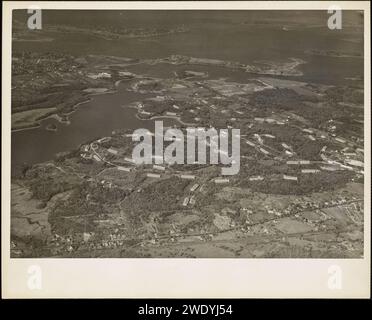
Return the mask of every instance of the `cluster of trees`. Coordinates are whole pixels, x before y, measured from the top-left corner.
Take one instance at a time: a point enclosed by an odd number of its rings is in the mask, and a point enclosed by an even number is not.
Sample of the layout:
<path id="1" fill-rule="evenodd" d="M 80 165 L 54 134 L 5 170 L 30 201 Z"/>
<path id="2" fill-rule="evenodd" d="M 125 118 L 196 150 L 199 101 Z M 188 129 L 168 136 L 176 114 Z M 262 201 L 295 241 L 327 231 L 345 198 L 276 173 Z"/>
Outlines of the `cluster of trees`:
<path id="1" fill-rule="evenodd" d="M 45 202 L 49 201 L 54 195 L 70 190 L 77 186 L 80 182 L 76 176 L 64 174 L 56 170 L 52 167 L 40 166 L 35 166 L 30 169 L 26 171 L 24 175 L 26 184 L 28 185 L 33 194 L 34 198 L 41 200 Z"/>
<path id="2" fill-rule="evenodd" d="M 160 81 L 154 80 L 146 80 L 148 81 L 143 81 L 139 82 L 136 84 L 137 88 L 137 90 L 150 91 L 160 91 L 164 89 L 164 87 Z"/>
<path id="3" fill-rule="evenodd" d="M 163 112 L 172 110 L 171 109 L 171 106 L 173 103 L 169 101 L 163 101 L 159 102 L 153 101 L 146 101 L 144 105 L 144 107 L 145 111 L 150 112 L 156 115 L 161 115 Z"/>
<path id="4" fill-rule="evenodd" d="M 263 91 L 259 91 L 252 94 L 250 103 L 257 107 L 262 108 L 270 108 L 285 110 L 297 110 L 301 107 L 305 107 L 302 101 L 308 101 L 311 97 L 300 96 L 298 93 L 291 89 L 283 88 L 278 88 L 274 89 L 268 89 Z"/>
<path id="5" fill-rule="evenodd" d="M 343 110 L 337 103 L 346 101 L 346 94 L 344 90 L 339 88 L 334 88 L 330 91 L 326 93 L 325 103 L 321 107 L 317 108 L 314 106 L 310 106 L 306 103 L 310 102 L 315 103 L 320 102 L 320 98 L 301 95 L 291 89 L 283 88 L 285 89 L 272 89 L 254 93 L 251 98 L 251 103 L 264 112 L 273 109 L 293 112 L 300 115 L 311 122 L 313 127 L 319 127 L 321 124 L 330 119 L 337 119 L 348 114 L 347 110 Z M 354 90 L 348 94 L 354 94 L 353 102 L 355 98 L 358 102 L 360 99 L 355 97 L 361 95 Z"/>
<path id="6" fill-rule="evenodd" d="M 176 177 L 171 177 L 171 178 L 150 184 L 142 189 L 141 192 L 134 192 L 130 194 L 122 204 L 122 205 L 128 212 L 132 212 L 135 214 L 143 214 L 155 211 L 168 210 L 176 209 L 179 205 L 181 199 L 184 195 L 184 190 L 189 182 Z"/>
<path id="7" fill-rule="evenodd" d="M 364 102 L 364 94 L 363 90 L 350 87 L 331 87 L 325 91 L 327 101 L 331 104 L 336 104 L 339 102 L 347 102 L 355 104 L 362 105 Z"/>
<path id="8" fill-rule="evenodd" d="M 47 52 L 42 55 L 32 52 L 15 52 L 13 56 L 12 71 L 12 75 L 42 73 L 54 71 L 65 72 L 70 71 L 72 65 L 77 65 L 74 61 L 72 56 L 58 53 Z"/>
<path id="9" fill-rule="evenodd" d="M 317 141 L 307 141 L 305 142 L 304 142 L 300 145 L 296 146 L 296 152 L 298 156 L 302 159 L 316 161 L 321 160 L 320 156 L 320 152 L 324 144 Z"/>
<path id="10" fill-rule="evenodd" d="M 116 205 L 127 196 L 127 191 L 117 188 L 108 188 L 96 183 L 83 182 L 84 183 L 75 187 L 67 199 L 58 200 L 52 209 L 48 219 L 54 230 L 58 230 L 62 235 L 71 230 L 78 232 L 95 230 L 93 220 L 98 217 L 109 216 L 117 210 Z M 69 216 L 77 216 L 73 219 L 68 219 Z"/>
<path id="11" fill-rule="evenodd" d="M 315 192 L 322 192 L 336 189 L 345 185 L 352 177 L 352 173 L 344 171 L 338 172 L 322 172 L 319 174 L 298 175 L 298 181 L 293 181 L 280 179 L 275 181 L 266 180 L 260 181 L 252 181 L 252 183 L 248 183 L 249 187 L 254 191 L 270 194 L 295 195 L 302 195 Z"/>

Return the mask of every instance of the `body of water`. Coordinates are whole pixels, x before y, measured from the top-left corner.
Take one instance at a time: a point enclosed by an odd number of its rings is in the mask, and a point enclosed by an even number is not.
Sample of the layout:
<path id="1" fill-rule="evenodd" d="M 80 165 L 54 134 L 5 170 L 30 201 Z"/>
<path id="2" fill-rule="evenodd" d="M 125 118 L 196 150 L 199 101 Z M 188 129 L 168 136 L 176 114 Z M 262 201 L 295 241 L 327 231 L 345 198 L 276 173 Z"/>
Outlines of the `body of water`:
<path id="1" fill-rule="evenodd" d="M 111 135 L 112 130 L 125 128 L 134 130 L 138 128 L 146 128 L 152 131 L 154 130 L 154 120 L 141 120 L 136 117 L 136 108 L 122 107 L 132 102 L 138 101 L 154 95 L 142 94 L 125 90 L 120 85 L 119 92 L 95 95 L 92 95 L 90 101 L 80 104 L 76 110 L 70 114 L 70 124 L 64 124 L 52 118 L 43 120 L 40 127 L 12 132 L 12 165 L 14 166 L 25 163 L 37 163 L 53 159 L 54 155 L 59 152 L 72 150 L 87 141 L 109 135 Z M 174 124 L 176 120 L 166 118 L 162 120 L 166 126 Z M 44 128 L 50 124 L 55 124 L 57 127 L 57 131 L 49 131 Z"/>
<path id="2" fill-rule="evenodd" d="M 361 85 L 349 79 L 363 76 L 363 58 L 343 58 L 312 56 L 306 54 L 306 50 L 338 50 L 351 54 L 363 52 L 363 35 L 360 31 L 363 18 L 356 12 L 344 12 L 343 19 L 344 26 L 342 30 L 331 31 L 326 27 L 327 15 L 326 11 L 314 11 L 302 12 L 296 11 L 268 12 L 196 11 L 192 12 L 162 11 L 53 11 L 43 10 L 43 23 L 70 25 L 87 28 L 106 25 L 131 28 L 169 27 L 183 25 L 189 28 L 189 32 L 142 39 L 107 40 L 82 34 L 50 34 L 55 40 L 50 42 L 13 42 L 13 51 L 62 52 L 78 56 L 93 54 L 120 56 L 134 58 L 161 58 L 175 54 L 240 62 L 246 64 L 253 64 L 258 61 L 288 61 L 290 57 L 300 58 L 308 62 L 300 67 L 305 74 L 301 77 L 291 77 L 295 80 L 337 85 Z M 44 120 L 41 127 L 12 133 L 12 166 L 23 163 L 35 163 L 52 159 L 57 152 L 69 150 L 89 140 L 111 134 L 113 130 L 121 128 L 135 129 L 140 127 L 153 128 L 153 121 L 141 121 L 135 117 L 136 110 L 121 107 L 134 101 L 138 101 L 147 96 L 120 88 L 116 93 L 91 96 L 91 101 L 83 104 L 70 116 L 71 125 L 62 124 L 53 119 Z M 142 64 L 127 70 L 159 77 L 172 77 L 174 72 L 185 70 L 207 71 L 211 78 L 227 78 L 232 81 L 243 82 L 253 76 L 246 73 L 217 67 L 156 65 L 152 66 Z M 27 15 L 23 12 L 15 12 L 15 17 L 18 21 L 27 20 Z M 58 127 L 56 132 L 46 131 L 45 126 L 54 122 Z"/>

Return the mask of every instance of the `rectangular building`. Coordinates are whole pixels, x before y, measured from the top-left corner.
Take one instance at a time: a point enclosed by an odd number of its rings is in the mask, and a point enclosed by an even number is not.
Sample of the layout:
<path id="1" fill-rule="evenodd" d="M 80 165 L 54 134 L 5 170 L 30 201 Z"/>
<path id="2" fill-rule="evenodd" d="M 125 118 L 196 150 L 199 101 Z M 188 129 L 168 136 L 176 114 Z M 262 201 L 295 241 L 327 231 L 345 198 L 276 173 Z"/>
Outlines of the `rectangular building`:
<path id="1" fill-rule="evenodd" d="M 321 171 L 317 169 L 302 169 L 301 172 L 304 173 L 318 173 Z"/>
<path id="2" fill-rule="evenodd" d="M 353 166 L 364 167 L 364 163 L 363 162 L 358 160 L 350 159 L 351 160 L 346 160 L 347 163 Z"/>
<path id="3" fill-rule="evenodd" d="M 187 196 L 184 200 L 182 205 L 185 206 L 187 206 L 189 202 L 189 198 Z"/>
<path id="4" fill-rule="evenodd" d="M 298 178 L 294 176 L 283 175 L 283 179 L 285 180 L 289 180 L 296 181 L 298 180 Z"/>
<path id="5" fill-rule="evenodd" d="M 261 176 L 253 176 L 248 179 L 251 181 L 261 181 L 265 179 Z"/>
<path id="6" fill-rule="evenodd" d="M 106 150 L 108 151 L 108 152 L 112 154 L 117 155 L 118 153 L 118 151 L 117 150 L 113 148 L 110 148 Z"/>
<path id="7" fill-rule="evenodd" d="M 195 176 L 193 175 L 180 175 L 181 180 L 182 179 L 186 179 L 193 180 L 195 179 Z"/>
<path id="8" fill-rule="evenodd" d="M 164 171 L 165 169 L 165 167 L 157 165 L 153 165 L 153 169 L 161 171 Z"/>
<path id="9" fill-rule="evenodd" d="M 191 187 L 190 191 L 192 192 L 196 191 L 199 186 L 199 184 L 195 184 Z"/>
<path id="10" fill-rule="evenodd" d="M 270 153 L 266 150 L 262 148 L 259 148 L 259 150 L 263 153 L 267 155 L 268 154 Z"/>
<path id="11" fill-rule="evenodd" d="M 300 164 L 300 162 L 295 160 L 288 160 L 286 163 L 289 165 L 296 165 Z"/>
<path id="12" fill-rule="evenodd" d="M 219 184 L 228 183 L 229 181 L 229 179 L 226 179 L 218 178 L 213 181 L 217 184 Z"/>
<path id="13" fill-rule="evenodd" d="M 162 176 L 159 174 L 147 173 L 147 177 L 152 178 L 159 178 Z"/>
<path id="14" fill-rule="evenodd" d="M 316 139 L 314 136 L 310 135 L 308 137 L 311 141 L 315 141 Z"/>

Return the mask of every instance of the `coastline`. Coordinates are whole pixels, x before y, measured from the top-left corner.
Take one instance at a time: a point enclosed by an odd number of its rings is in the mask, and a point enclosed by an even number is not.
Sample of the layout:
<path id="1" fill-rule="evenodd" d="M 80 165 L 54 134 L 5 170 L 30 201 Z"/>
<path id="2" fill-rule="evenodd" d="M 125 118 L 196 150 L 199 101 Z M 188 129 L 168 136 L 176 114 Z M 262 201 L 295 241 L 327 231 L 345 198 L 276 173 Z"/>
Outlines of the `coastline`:
<path id="1" fill-rule="evenodd" d="M 170 119 L 177 120 L 180 124 L 188 126 L 195 126 L 198 124 L 194 123 L 189 123 L 183 122 L 179 116 L 154 116 L 148 119 L 146 119 L 140 118 L 138 113 L 137 112 L 136 117 L 140 120 L 150 120 L 163 119 L 165 118 Z"/>
<path id="2" fill-rule="evenodd" d="M 125 108 L 129 108 L 137 110 L 136 115 L 135 113 L 136 118 L 142 121 L 149 121 L 159 119 L 172 119 L 178 121 L 180 124 L 188 126 L 195 126 L 198 124 L 194 123 L 190 123 L 184 122 L 182 121 L 180 116 L 169 116 L 165 115 L 163 116 L 161 115 L 157 116 L 153 116 L 149 118 L 141 118 L 140 115 L 139 108 L 135 105 L 131 104 L 133 105 L 123 105 L 120 107 Z"/>
<path id="3" fill-rule="evenodd" d="M 164 63 L 174 65 L 180 65 L 195 66 L 199 65 L 210 66 L 217 66 L 233 70 L 241 70 L 247 73 L 265 76 L 293 76 L 298 77 L 303 75 L 302 71 L 297 70 L 298 66 L 308 63 L 306 61 L 296 58 L 289 58 L 290 61 L 283 64 L 282 68 L 288 67 L 286 71 L 275 70 L 271 69 L 265 70 L 253 70 L 258 68 L 249 65 L 239 64 L 241 63 L 219 60 L 214 60 L 184 56 L 186 57 L 181 56 L 178 61 L 172 61 L 170 57 L 151 59 L 146 59 L 140 62 L 134 64 L 141 64 L 145 63 L 153 65 Z M 61 121 L 60 117 L 57 112 L 46 116 L 41 117 L 28 125 L 12 128 L 10 132 L 17 132 L 19 131 L 35 129 L 40 127 L 42 122 L 47 119 L 52 118 L 56 119 L 60 123 L 68 124 L 71 122 L 67 117 L 67 121 Z M 88 99 L 78 103 L 72 106 L 72 111 L 62 115 L 68 116 L 75 112 L 77 107 L 81 104 L 89 102 L 92 96 L 105 94 L 116 93 L 121 82 L 128 79 L 119 79 L 113 84 L 113 88 L 97 88 L 100 89 L 107 89 L 106 91 L 100 92 L 98 90 L 88 93 Z M 176 120 L 183 124 L 190 125 L 183 122 L 179 119 Z M 137 116 L 138 119 L 143 120 L 150 120 L 153 118 L 147 119 L 143 119 Z M 96 89 L 94 88 L 87 88 L 82 91 L 89 89 Z M 267 64 L 272 65 L 272 61 Z M 181 58 L 187 59 L 186 61 Z"/>
<path id="4" fill-rule="evenodd" d="M 276 69 L 265 69 L 252 65 L 248 65 L 237 62 L 233 62 L 229 61 L 208 59 L 185 56 L 180 57 L 179 60 L 172 61 L 172 56 L 164 58 L 157 59 L 154 64 L 161 63 L 165 63 L 173 65 L 201 66 L 213 66 L 226 68 L 232 70 L 240 70 L 250 74 L 259 75 L 286 76 L 294 76 L 298 77 L 303 76 L 303 72 L 297 69 L 300 65 L 309 63 L 303 59 L 291 57 L 288 62 L 283 63 L 280 67 L 287 69 L 283 71 L 281 68 Z M 271 66 L 275 65 L 273 61 L 263 63 Z"/>
<path id="5" fill-rule="evenodd" d="M 69 124 L 70 122 L 68 119 L 66 122 L 59 119 L 61 119 L 57 112 L 46 116 L 40 118 L 29 126 L 23 128 L 11 129 L 11 133 L 16 132 L 33 129 L 40 128 L 42 122 L 50 118 L 52 118 L 56 120 L 60 123 L 64 123 Z M 79 105 L 89 102 L 92 99 L 90 98 L 86 100 L 85 100 L 74 105 L 72 107 L 73 110 L 71 112 L 64 114 L 64 115 L 68 116 L 76 111 Z"/>
<path id="6" fill-rule="evenodd" d="M 62 114 L 67 117 L 67 118 L 67 122 L 62 120 L 58 113 L 53 113 L 39 119 L 30 125 L 30 126 L 12 129 L 11 130 L 12 133 L 15 132 L 40 128 L 42 122 L 46 120 L 51 118 L 56 120 L 60 123 L 68 125 L 70 124 L 70 120 L 68 117 L 72 114 L 77 111 L 78 107 L 83 104 L 90 102 L 92 98 L 91 99 L 92 96 L 108 94 L 116 93 L 117 91 L 118 90 L 113 90 L 107 89 L 107 91 L 103 92 L 96 92 L 88 94 L 88 99 L 87 99 L 76 104 L 72 106 L 72 111 Z M 58 131 L 58 128 L 57 130 L 54 131 Z"/>

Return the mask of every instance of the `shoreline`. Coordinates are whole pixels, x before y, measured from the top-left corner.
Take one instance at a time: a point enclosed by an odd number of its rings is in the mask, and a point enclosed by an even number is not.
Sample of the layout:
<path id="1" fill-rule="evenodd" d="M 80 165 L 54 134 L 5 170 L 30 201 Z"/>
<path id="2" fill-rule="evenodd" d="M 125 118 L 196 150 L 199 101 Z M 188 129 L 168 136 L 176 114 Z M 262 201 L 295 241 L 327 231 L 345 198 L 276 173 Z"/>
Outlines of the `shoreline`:
<path id="1" fill-rule="evenodd" d="M 11 133 L 16 132 L 27 130 L 29 130 L 39 128 L 41 127 L 42 122 L 48 119 L 52 118 L 56 120 L 60 123 L 64 123 L 64 121 L 61 121 L 59 116 L 58 113 L 54 113 L 49 115 L 48 115 L 37 120 L 34 124 L 30 124 L 30 126 L 28 127 L 15 129 L 11 129 Z M 89 102 L 91 100 L 89 97 L 89 99 L 78 103 L 72 106 L 72 108 L 73 110 L 68 113 L 64 114 L 64 115 L 68 116 L 76 111 L 78 106 L 81 104 Z M 67 122 L 70 123 L 69 119 Z"/>
<path id="2" fill-rule="evenodd" d="M 195 126 L 198 124 L 194 123 L 187 123 L 182 121 L 180 116 L 166 116 L 168 115 L 160 116 L 162 115 L 157 116 L 153 116 L 147 119 L 143 118 L 140 117 L 140 115 L 139 108 L 135 105 L 129 105 L 127 106 L 123 105 L 120 107 L 125 108 L 129 108 L 134 109 L 137 111 L 135 115 L 137 119 L 141 120 L 142 121 L 149 121 L 159 119 L 172 119 L 178 121 L 180 124 L 188 126 Z"/>
<path id="3" fill-rule="evenodd" d="M 259 70 L 260 68 L 253 65 L 241 64 L 242 63 L 220 60 L 218 62 L 210 61 L 198 61 L 198 60 L 204 58 L 196 58 L 187 56 L 187 58 L 192 59 L 196 59 L 197 61 L 181 61 L 173 61 L 169 60 L 170 57 L 156 59 L 157 60 L 154 64 L 164 63 L 172 65 L 202 66 L 209 66 L 226 68 L 232 70 L 240 70 L 249 74 L 257 75 L 284 76 L 289 77 L 293 76 L 296 77 L 300 77 L 304 75 L 302 71 L 297 69 L 301 65 L 309 63 L 303 59 L 290 57 L 289 61 L 284 64 L 290 67 L 285 72 L 281 73 L 280 68 L 277 70 L 268 69 L 266 70 L 263 69 Z M 270 61 L 267 65 L 274 65 L 274 62 Z"/>
<path id="4" fill-rule="evenodd" d="M 143 119 L 138 116 L 139 115 L 137 112 L 136 116 L 139 120 L 146 121 L 160 119 L 165 119 L 163 118 L 177 120 L 180 124 L 190 126 L 196 126 L 196 123 L 189 123 L 183 122 L 179 116 L 154 116 L 148 119 Z"/>
<path id="5" fill-rule="evenodd" d="M 176 61 L 174 62 L 166 59 L 170 57 L 145 60 L 135 64 L 141 64 L 145 63 L 154 65 L 164 63 L 172 65 L 202 66 L 213 66 L 225 68 L 232 70 L 239 70 L 251 74 L 263 76 L 290 76 L 299 77 L 303 75 L 302 71 L 297 70 L 291 73 L 291 70 L 295 70 L 299 66 L 308 62 L 297 58 L 290 58 L 291 62 L 285 63 L 290 67 L 288 72 L 280 74 L 280 71 L 270 70 L 265 70 L 257 71 L 249 70 L 250 65 L 242 65 L 236 64 L 226 61 L 222 64 L 205 61 Z M 113 84 L 113 88 L 103 88 L 108 90 L 102 92 L 96 91 L 88 94 L 88 99 L 78 103 L 72 106 L 72 111 L 62 114 L 67 117 L 67 121 L 61 121 L 61 117 L 56 113 L 51 114 L 41 118 L 27 126 L 18 128 L 11 129 L 11 133 L 16 132 L 35 129 L 41 127 L 43 121 L 52 118 L 63 124 L 69 125 L 71 123 L 68 117 L 69 116 L 76 111 L 79 105 L 90 102 L 92 96 L 116 93 L 121 82 L 127 79 L 119 79 Z M 166 116 L 157 116 L 146 119 L 141 118 L 137 111 L 136 117 L 140 120 L 151 120 L 159 118 L 168 118 L 175 119 L 180 123 L 184 125 L 196 125 L 193 123 L 186 123 L 181 120 L 180 117 Z M 187 57 L 193 59 L 202 59 L 200 58 Z"/>
<path id="6" fill-rule="evenodd" d="M 41 127 L 42 122 L 46 120 L 51 118 L 57 120 L 59 123 L 68 125 L 71 123 L 69 118 L 68 117 L 72 114 L 77 111 L 78 107 L 83 104 L 90 102 L 92 100 L 92 96 L 108 94 L 112 94 L 117 92 L 117 90 L 113 90 L 107 89 L 107 91 L 103 92 L 96 92 L 88 94 L 88 99 L 87 99 L 76 104 L 72 106 L 72 110 L 67 113 L 62 114 L 67 117 L 67 119 L 67 121 L 62 121 L 61 118 L 58 113 L 54 113 L 46 116 L 39 119 L 34 123 L 29 126 L 23 128 L 19 128 L 11 129 L 11 133 L 20 131 L 36 129 Z M 54 131 L 58 131 L 58 128 L 57 130 Z"/>

